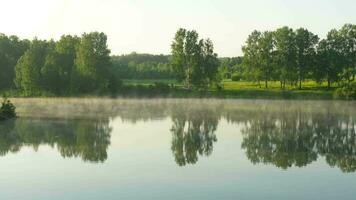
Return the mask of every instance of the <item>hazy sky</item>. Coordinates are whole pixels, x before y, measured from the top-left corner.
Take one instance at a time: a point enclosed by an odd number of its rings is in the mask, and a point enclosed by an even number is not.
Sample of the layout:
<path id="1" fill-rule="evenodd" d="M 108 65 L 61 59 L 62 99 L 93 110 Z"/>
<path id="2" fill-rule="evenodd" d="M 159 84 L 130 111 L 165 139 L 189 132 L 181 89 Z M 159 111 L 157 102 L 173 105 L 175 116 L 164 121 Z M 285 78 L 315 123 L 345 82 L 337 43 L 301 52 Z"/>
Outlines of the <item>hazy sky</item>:
<path id="1" fill-rule="evenodd" d="M 356 0 L 0 0 L 0 32 L 17 35 L 22 38 L 32 38 L 36 36 L 41 39 L 58 38 L 63 34 L 78 34 L 91 31 L 104 31 L 108 36 L 108 42 L 113 54 L 125 54 L 134 51 L 142 53 L 166 54 L 170 52 L 170 45 L 175 32 L 180 27 L 197 30 L 203 38 L 208 37 L 213 40 L 216 52 L 221 56 L 236 56 L 241 55 L 241 48 L 249 33 L 255 29 L 262 30 L 270 30 L 285 25 L 295 28 L 305 27 L 323 37 L 332 28 L 339 28 L 345 23 L 356 23 Z"/>

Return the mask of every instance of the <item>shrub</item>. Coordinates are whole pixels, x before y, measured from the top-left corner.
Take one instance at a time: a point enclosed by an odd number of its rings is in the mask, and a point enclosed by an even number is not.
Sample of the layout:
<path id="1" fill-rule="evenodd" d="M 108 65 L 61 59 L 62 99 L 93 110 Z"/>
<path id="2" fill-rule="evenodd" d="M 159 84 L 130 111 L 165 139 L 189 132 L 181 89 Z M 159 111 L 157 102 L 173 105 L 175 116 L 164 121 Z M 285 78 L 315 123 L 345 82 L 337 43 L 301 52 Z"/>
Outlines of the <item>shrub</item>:
<path id="1" fill-rule="evenodd" d="M 235 73 L 235 74 L 232 75 L 231 78 L 232 81 L 240 81 L 242 78 L 240 74 Z"/>
<path id="2" fill-rule="evenodd" d="M 15 113 L 16 107 L 6 98 L 5 97 L 1 105 L 0 110 L 0 120 L 4 120 L 12 118 L 15 118 L 16 116 L 16 111 Z"/>
<path id="3" fill-rule="evenodd" d="M 170 87 L 169 84 L 161 82 L 155 82 L 154 84 L 154 88 L 160 91 L 165 91 L 163 92 L 169 91 Z"/>
<path id="4" fill-rule="evenodd" d="M 345 85 L 335 90 L 334 97 L 339 98 L 352 99 L 356 100 L 356 82 L 354 81 L 349 84 L 345 84 Z"/>

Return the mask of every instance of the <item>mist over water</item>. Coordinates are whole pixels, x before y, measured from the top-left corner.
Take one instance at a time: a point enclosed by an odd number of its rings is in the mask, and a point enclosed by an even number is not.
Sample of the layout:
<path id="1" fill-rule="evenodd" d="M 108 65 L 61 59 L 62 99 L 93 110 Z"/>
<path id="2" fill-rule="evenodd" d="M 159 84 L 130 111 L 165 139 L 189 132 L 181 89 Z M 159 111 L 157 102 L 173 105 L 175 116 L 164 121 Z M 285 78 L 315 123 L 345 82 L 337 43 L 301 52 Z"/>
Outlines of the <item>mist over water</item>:
<path id="1" fill-rule="evenodd" d="M 284 199 L 291 196 L 286 187 L 299 188 L 299 192 L 290 199 L 313 199 L 319 197 L 332 200 L 336 192 L 343 192 L 352 200 L 356 168 L 356 103 L 351 101 L 303 101 L 176 99 L 104 99 L 46 98 L 44 99 L 11 99 L 17 107 L 19 119 L 0 122 L 0 168 L 4 173 L 4 179 L 0 180 L 0 192 L 9 198 L 22 199 L 29 199 L 11 191 L 15 188 L 29 192 L 37 199 L 84 199 L 88 197 L 106 197 L 111 200 L 120 197 L 130 199 L 194 199 L 198 198 L 215 199 L 230 199 L 238 196 L 244 199 L 252 196 L 246 193 L 246 189 L 257 188 L 257 193 L 251 195 L 257 200 L 269 197 L 275 199 Z M 15 182 L 25 175 L 32 186 L 26 184 L 15 187 Z M 66 176 L 81 179 L 81 185 L 75 185 L 76 181 L 60 178 L 58 170 Z M 38 187 L 50 180 L 54 183 L 45 186 L 47 192 L 40 192 Z M 322 194 L 317 193 L 319 187 L 329 188 Z M 94 189 L 87 193 L 83 192 L 81 187 Z M 43 167 L 47 168 L 44 173 L 39 173 Z M 67 191 L 76 191 L 75 195 Z M 305 185 L 305 178 L 310 181 Z"/>

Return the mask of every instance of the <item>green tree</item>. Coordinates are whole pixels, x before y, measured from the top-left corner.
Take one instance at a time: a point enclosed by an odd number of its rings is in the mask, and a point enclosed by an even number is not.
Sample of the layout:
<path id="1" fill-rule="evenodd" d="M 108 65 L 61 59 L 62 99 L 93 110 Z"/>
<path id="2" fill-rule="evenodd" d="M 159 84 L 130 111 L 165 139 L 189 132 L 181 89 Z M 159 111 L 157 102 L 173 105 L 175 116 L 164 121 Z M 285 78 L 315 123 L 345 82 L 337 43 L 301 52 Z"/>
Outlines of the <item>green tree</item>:
<path id="1" fill-rule="evenodd" d="M 54 47 L 54 43 L 52 42 L 42 41 L 35 38 L 31 43 L 30 47 L 18 61 L 15 68 L 16 72 L 16 76 L 15 80 L 16 86 L 22 90 L 25 95 L 30 95 L 38 93 L 45 90 L 47 86 L 44 83 L 43 71 L 45 64 L 46 57 L 50 49 Z"/>
<path id="2" fill-rule="evenodd" d="M 171 60 L 172 69 L 177 78 L 178 81 L 182 81 L 187 88 L 192 88 L 193 86 L 197 88 L 206 88 L 208 84 L 218 81 L 217 77 L 218 71 L 219 62 L 217 58 L 217 54 L 214 53 L 212 41 L 208 39 L 203 41 L 203 39 L 199 40 L 199 34 L 195 31 L 188 31 L 184 29 L 179 29 L 176 34 L 173 42 L 171 46 L 172 50 L 172 62 Z"/>
<path id="3" fill-rule="evenodd" d="M 272 75 L 274 68 L 273 69 L 274 49 L 274 44 L 273 33 L 271 32 L 265 31 L 261 36 L 259 43 L 259 54 L 260 64 L 259 68 L 265 82 L 265 88 L 268 88 L 268 80 L 272 79 L 273 77 L 273 73 Z"/>
<path id="4" fill-rule="evenodd" d="M 259 69 L 260 64 L 261 66 L 261 62 L 259 54 L 259 42 L 261 38 L 262 33 L 256 30 L 249 35 L 245 45 L 241 48 L 244 54 L 243 64 L 245 67 L 245 71 L 244 76 L 245 76 L 247 80 L 251 80 L 256 81 L 259 83 L 262 79 L 262 75 L 260 70 Z"/>
<path id="5" fill-rule="evenodd" d="M 107 90 L 109 85 L 110 72 L 111 68 L 110 55 L 109 57 L 110 51 L 107 46 L 107 36 L 103 33 L 95 32 L 90 33 L 84 33 L 82 36 L 76 52 L 75 66 L 76 72 L 75 77 L 73 81 L 76 84 L 75 89 L 80 92 L 93 92 L 97 91 L 101 92 Z"/>
<path id="6" fill-rule="evenodd" d="M 341 51 L 343 59 L 343 67 L 341 77 L 348 85 L 353 81 L 355 80 L 356 72 L 356 25 L 350 24 L 345 24 L 339 31 L 339 37 L 341 37 L 342 43 L 340 51 Z"/>
<path id="7" fill-rule="evenodd" d="M 276 63 L 278 66 L 279 70 L 279 78 L 281 83 L 281 87 L 284 88 L 287 81 L 294 85 L 297 81 L 296 60 L 296 43 L 294 30 L 288 27 L 283 27 L 278 29 L 274 32 L 276 49 Z"/>
<path id="8" fill-rule="evenodd" d="M 60 65 L 60 82 L 63 87 L 63 92 L 66 93 L 71 93 L 73 89 L 73 85 L 75 85 L 74 81 L 76 81 L 74 75 L 75 68 L 76 48 L 78 47 L 80 40 L 80 38 L 76 36 L 67 35 L 63 35 L 60 39 L 56 44 L 55 51 L 58 57 L 58 63 L 56 64 Z"/>
<path id="9" fill-rule="evenodd" d="M 185 45 L 187 30 L 183 29 L 179 29 L 175 35 L 174 41 L 171 46 L 172 59 L 171 62 L 172 70 L 174 73 L 178 81 L 184 81 L 186 74 L 187 66 L 186 62 Z"/>
<path id="10" fill-rule="evenodd" d="M 220 72 L 222 77 L 225 78 L 229 79 L 232 78 L 233 75 L 236 75 L 241 78 L 243 74 L 243 68 L 242 61 L 242 57 L 236 57 L 228 58 L 230 57 L 226 57 L 222 58 L 219 58 L 220 62 L 219 68 L 219 72 Z"/>
<path id="11" fill-rule="evenodd" d="M 318 64 L 314 71 L 314 76 L 319 83 L 321 80 L 326 79 L 328 83 L 328 88 L 332 87 L 331 86 L 332 82 L 336 82 L 340 80 L 340 73 L 342 72 L 342 68 L 344 61 L 342 54 L 340 50 L 342 43 L 342 39 L 339 34 L 338 30 L 332 29 L 328 34 L 326 39 L 320 41 L 317 48 L 317 54 Z"/>
<path id="12" fill-rule="evenodd" d="M 11 36 L 9 37 L 3 34 L 0 34 L 0 86 L 0 90 L 3 89 L 7 89 L 14 88 L 15 69 L 15 66 L 18 60 L 24 53 L 28 48 L 29 46 L 29 41 L 27 40 L 21 40 L 17 37 L 15 36 Z"/>
<path id="13" fill-rule="evenodd" d="M 274 44 L 273 33 L 267 31 L 262 33 L 255 30 L 249 37 L 246 42 L 246 44 L 243 48 L 244 56 L 244 61 L 247 68 L 246 75 L 250 79 L 260 82 L 262 80 L 264 80 L 266 89 L 268 86 L 268 80 L 271 80 L 273 77 L 273 71 L 274 49 Z"/>
<path id="14" fill-rule="evenodd" d="M 298 72 L 299 85 L 299 89 L 302 89 L 302 81 L 306 78 L 307 74 L 311 72 L 314 64 L 315 64 L 316 47 L 318 43 L 319 39 L 318 36 L 303 28 L 298 28 L 300 29 L 297 29 L 295 34 L 296 40 L 296 52 L 297 54 L 296 59 L 296 63 Z"/>

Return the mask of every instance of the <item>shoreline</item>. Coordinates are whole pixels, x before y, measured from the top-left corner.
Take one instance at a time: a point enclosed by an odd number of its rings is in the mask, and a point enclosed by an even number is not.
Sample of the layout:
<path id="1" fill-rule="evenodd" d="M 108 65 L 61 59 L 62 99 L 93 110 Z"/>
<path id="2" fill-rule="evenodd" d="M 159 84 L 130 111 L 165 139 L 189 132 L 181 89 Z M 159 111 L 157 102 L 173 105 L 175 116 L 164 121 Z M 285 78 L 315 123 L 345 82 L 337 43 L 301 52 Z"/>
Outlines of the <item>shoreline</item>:
<path id="1" fill-rule="evenodd" d="M 255 90 L 251 89 L 237 90 L 206 91 L 191 91 L 183 89 L 173 89 L 163 90 L 152 88 L 134 88 L 136 89 L 124 90 L 115 94 L 111 94 L 107 93 L 103 94 L 97 94 L 93 93 L 89 94 L 69 95 L 55 95 L 49 94 L 27 95 L 23 95 L 16 91 L 11 91 L 3 92 L 4 95 L 9 98 L 178 98 L 188 98 L 201 99 L 205 98 L 210 99 L 255 99 L 278 100 L 344 100 L 353 101 L 345 98 L 335 97 L 332 90 L 327 91 L 313 90 Z"/>

